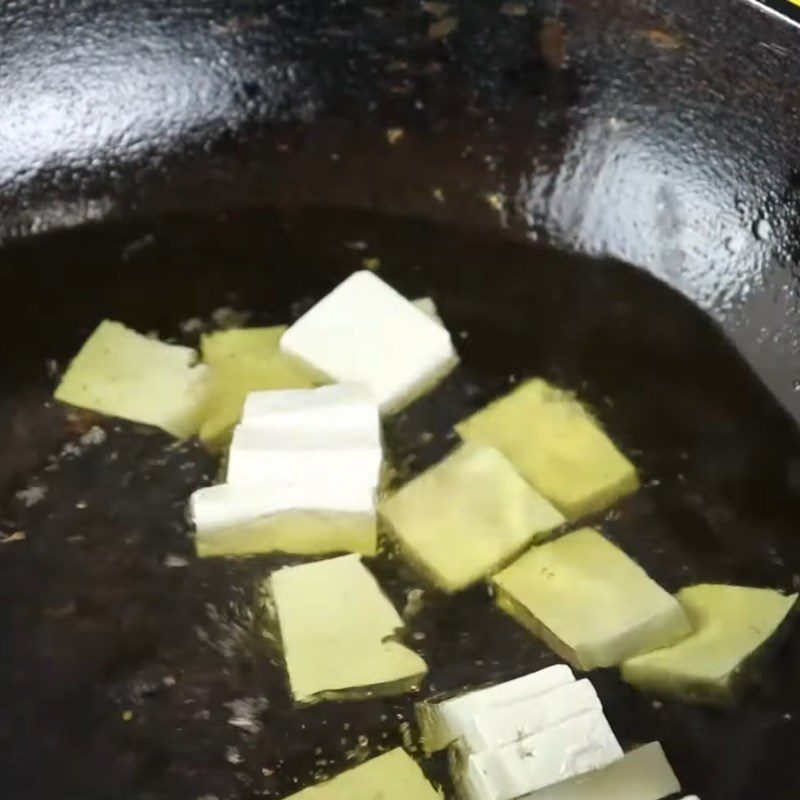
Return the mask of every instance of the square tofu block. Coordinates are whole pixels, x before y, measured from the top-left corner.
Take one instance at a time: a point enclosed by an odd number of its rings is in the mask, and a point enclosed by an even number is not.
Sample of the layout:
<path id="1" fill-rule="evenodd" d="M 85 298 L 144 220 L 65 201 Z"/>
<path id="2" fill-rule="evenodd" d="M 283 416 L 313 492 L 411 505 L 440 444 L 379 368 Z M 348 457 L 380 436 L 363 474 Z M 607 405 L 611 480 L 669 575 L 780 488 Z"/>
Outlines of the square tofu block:
<path id="1" fill-rule="evenodd" d="M 516 800 L 540 789 L 603 767 L 621 758 L 623 753 L 607 721 L 601 711 L 591 711 L 566 720 L 534 735 L 519 739 L 503 747 L 468 755 L 455 751 L 452 763 L 454 780 L 465 800 Z"/>
<path id="2" fill-rule="evenodd" d="M 57 400 L 101 413 L 155 426 L 181 438 L 191 436 L 197 431 L 207 390 L 208 370 L 204 365 L 195 365 L 196 355 L 192 349 L 166 343 L 141 335 L 117 322 L 104 320 L 95 330 L 72 361 L 55 393 Z"/>
<path id="3" fill-rule="evenodd" d="M 209 394 L 198 436 L 208 445 L 215 448 L 223 448 L 229 440 L 232 430 L 241 417 L 245 399 L 250 392 L 271 389 L 307 388 L 319 383 L 307 370 L 281 353 L 279 347 L 280 339 L 286 329 L 285 325 L 262 328 L 231 329 L 204 335 L 201 340 L 202 361 L 211 369 Z"/>
<path id="4" fill-rule="evenodd" d="M 428 669 L 421 657 L 397 641 L 397 636 L 403 627 L 402 619 L 356 554 L 278 570 L 267 581 L 278 622 L 286 669 L 293 697 L 300 704 L 326 699 L 359 699 L 376 695 L 398 694 L 414 689 Z"/>
<path id="5" fill-rule="evenodd" d="M 532 549 L 493 578 L 498 604 L 566 660 L 578 668 L 584 670 L 615 665 L 634 655 L 677 642 L 691 632 L 690 623 L 681 605 L 623 552 L 593 529 L 582 529 Z"/>
<path id="6" fill-rule="evenodd" d="M 377 551 L 377 537 L 375 505 L 382 460 L 380 420 L 377 406 L 368 389 L 358 384 L 339 384 L 313 389 L 280 390 L 251 393 L 245 401 L 242 424 L 236 427 L 229 453 L 226 485 L 197 491 L 192 498 L 192 516 L 197 530 L 196 543 L 200 555 L 236 555 L 277 550 L 301 554 L 322 554 L 349 550 L 370 555 Z"/>
<path id="7" fill-rule="evenodd" d="M 680 785 L 659 743 L 653 742 L 634 750 L 603 768 L 529 794 L 519 800 L 661 800 L 680 791 Z"/>
<path id="8" fill-rule="evenodd" d="M 417 704 L 415 710 L 420 729 L 423 746 L 426 752 L 430 753 L 443 749 L 456 740 L 467 736 L 477 715 L 486 710 L 513 706 L 525 700 L 543 695 L 562 686 L 575 683 L 572 671 L 567 665 L 555 665 L 510 681 L 463 693 L 457 696 L 439 700 L 428 700 Z"/>
<path id="9" fill-rule="evenodd" d="M 553 386 L 541 379 L 533 379 L 458 424 L 455 428 L 464 440 L 495 447 L 507 456 L 526 479 L 567 517 L 573 519 L 604 509 L 622 497 L 636 490 L 639 484 L 635 468 L 606 435 L 598 423 L 572 395 Z"/>
<path id="10" fill-rule="evenodd" d="M 447 592 L 461 590 L 495 570 L 531 542 L 561 524 L 564 518 L 520 476 L 508 460 L 494 448 L 466 444 L 435 466 L 416 478 L 379 506 L 379 512 L 392 528 L 404 557 L 438 587 Z"/>
<path id="11" fill-rule="evenodd" d="M 242 423 L 235 430 L 228 458 L 227 481 L 232 484 L 289 482 L 331 480 L 332 476 L 340 480 L 360 480 L 375 489 L 379 483 L 382 454 L 380 418 L 377 405 L 366 387 L 358 384 L 335 384 L 316 389 L 258 392 L 249 395 L 245 403 Z"/>
<path id="12" fill-rule="evenodd" d="M 308 425 L 313 424 L 328 433 L 332 427 L 350 442 L 353 436 L 367 436 L 371 442 L 380 434 L 380 419 L 376 411 L 376 402 L 369 388 L 363 384 L 347 382 L 326 385 L 313 389 L 291 389 L 283 391 L 258 391 L 250 393 L 245 401 L 242 419 L 243 423 L 254 424 L 273 431 L 276 425 L 292 424 L 297 429 L 308 433 Z M 369 412 L 365 422 L 365 412 Z"/>
<path id="13" fill-rule="evenodd" d="M 384 414 L 396 411 L 428 390 L 453 368 L 458 358 L 447 331 L 371 272 L 361 271 L 350 276 L 290 327 L 281 340 L 281 350 L 332 380 L 364 383 L 369 387 Z"/>
<path id="14" fill-rule="evenodd" d="M 315 483 L 335 481 L 339 483 L 352 482 L 358 485 L 365 485 L 375 491 L 379 483 L 382 459 L 382 450 L 380 444 L 370 447 L 325 447 L 325 438 L 320 438 L 318 448 L 312 448 L 312 442 L 300 440 L 283 448 L 270 446 L 270 438 L 256 428 L 239 426 L 235 430 L 230 450 L 227 472 L 227 483 L 237 486 L 259 484 L 266 488 L 282 483 L 309 485 L 312 496 Z"/>
<path id="15" fill-rule="evenodd" d="M 622 665 L 622 673 L 625 680 L 645 690 L 663 693 L 673 693 L 688 699 L 715 701 L 726 701 L 733 698 L 740 669 L 775 632 L 797 602 L 797 594 L 786 596 L 776 590 L 717 584 L 702 584 L 682 589 L 676 596 L 688 615 L 694 629 L 693 634 L 672 646 L 630 659 Z"/>
<path id="16" fill-rule="evenodd" d="M 441 800 L 441 796 L 428 781 L 415 761 L 402 748 L 397 748 L 369 760 L 340 774 L 329 781 L 310 787 L 290 796 L 287 800 Z"/>
<path id="17" fill-rule="evenodd" d="M 483 709 L 475 714 L 463 737 L 462 746 L 468 751 L 474 753 L 501 747 L 545 730 L 566 720 L 590 711 L 601 711 L 602 707 L 598 695 L 588 678 L 560 686 L 538 696 L 526 698 L 514 703 Z"/>
<path id="18" fill-rule="evenodd" d="M 375 555 L 377 551 L 377 533 L 374 490 L 367 485 L 338 480 L 335 476 L 315 483 L 238 486 L 223 484 L 197 490 L 190 500 L 190 515 L 196 529 L 195 542 L 198 555 L 202 557 L 247 555 L 259 553 L 278 552 L 307 555 L 347 552 Z"/>

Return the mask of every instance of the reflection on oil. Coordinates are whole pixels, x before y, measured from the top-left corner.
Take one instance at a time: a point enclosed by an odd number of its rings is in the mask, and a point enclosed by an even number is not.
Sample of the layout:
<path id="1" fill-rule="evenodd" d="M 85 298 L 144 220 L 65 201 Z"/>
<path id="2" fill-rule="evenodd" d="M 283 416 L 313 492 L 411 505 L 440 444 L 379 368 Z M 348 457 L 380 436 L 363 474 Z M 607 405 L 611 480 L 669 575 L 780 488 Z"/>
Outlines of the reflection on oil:
<path id="1" fill-rule="evenodd" d="M 610 255 L 641 266 L 687 294 L 701 306 L 723 318 L 736 304 L 741 303 L 758 283 L 768 251 L 767 235 L 768 223 L 762 218 L 756 223 L 758 235 L 754 237 L 752 226 L 744 225 L 730 202 L 736 187 L 726 174 L 708 170 L 708 154 L 699 148 L 687 159 L 685 142 L 666 142 L 635 124 L 622 124 L 615 118 L 593 118 L 580 129 L 567 147 L 562 165 L 555 175 L 535 176 L 528 180 L 522 201 L 528 221 L 542 221 L 560 237 L 580 249 L 598 255 Z M 676 159 L 674 149 L 684 156 Z"/>
<path id="2" fill-rule="evenodd" d="M 214 37 L 213 21 L 200 16 L 178 34 L 158 22 L 135 12 L 123 21 L 113 13 L 100 12 L 91 22 L 66 14 L 54 22 L 56 30 L 41 33 L 34 44 L 22 36 L 12 40 L 0 72 L 0 97 L 4 98 L 0 129 L 0 185 L 29 180 L 39 171 L 56 166 L 63 171 L 73 167 L 114 169 L 118 158 L 124 162 L 169 150 L 178 139 L 185 144 L 240 123 L 242 107 L 252 105 L 258 116 L 277 118 L 291 105 L 302 118 L 307 88 L 300 65 L 284 56 L 282 47 L 276 41 L 269 64 L 260 64 L 243 53 L 231 53 L 224 44 L 237 32 L 224 29 L 225 37 Z"/>
<path id="3" fill-rule="evenodd" d="M 800 419 L 800 398 L 790 385 L 800 371 L 800 352 L 790 330 L 796 324 L 795 275 L 800 227 L 798 60 L 795 34 L 740 3 L 717 4 L 710 11 L 689 0 L 663 4 L 638 0 L 526 3 L 527 12 L 501 13 L 501 4 L 467 3 L 458 9 L 458 26 L 440 40 L 427 37 L 430 16 L 419 3 L 236 0 L 155 6 L 140 0 L 103 7 L 84 0 L 63 4 L 15 0 L 0 8 L 0 186 L 3 203 L 0 236 L 14 237 L 133 210 L 193 209 L 218 214 L 233 206 L 286 204 L 368 208 L 557 241 L 578 250 L 616 255 L 661 277 L 712 313 L 736 340 L 776 393 Z M 390 146 L 385 131 L 403 128 L 403 140 Z"/>

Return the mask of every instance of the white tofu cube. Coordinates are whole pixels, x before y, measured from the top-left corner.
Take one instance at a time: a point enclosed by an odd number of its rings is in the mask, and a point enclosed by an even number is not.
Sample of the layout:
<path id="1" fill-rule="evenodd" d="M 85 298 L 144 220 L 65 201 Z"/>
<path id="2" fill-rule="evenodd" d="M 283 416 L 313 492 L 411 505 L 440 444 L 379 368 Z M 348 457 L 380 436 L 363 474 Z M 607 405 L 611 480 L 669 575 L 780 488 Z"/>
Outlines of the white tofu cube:
<path id="1" fill-rule="evenodd" d="M 313 449 L 308 441 L 296 449 L 282 449 L 269 447 L 269 439 L 256 429 L 238 427 L 235 431 L 230 452 L 227 473 L 227 483 L 236 486 L 258 485 L 268 488 L 283 484 L 308 487 L 309 495 L 313 497 L 318 483 L 329 484 L 367 486 L 374 492 L 379 482 L 382 459 L 381 446 L 358 448 L 326 448 L 322 442 L 320 447 Z"/>
<path id="2" fill-rule="evenodd" d="M 470 724 L 466 726 L 462 738 L 463 747 L 473 753 L 500 747 L 543 731 L 568 719 L 590 711 L 601 711 L 602 707 L 597 693 L 588 678 L 575 682 L 568 683 L 543 694 L 500 706 L 477 711 Z"/>
<path id="3" fill-rule="evenodd" d="M 290 420 L 296 418 L 300 420 L 317 419 L 315 412 L 323 411 L 334 414 L 334 409 L 343 409 L 345 414 L 355 409 L 361 412 L 365 409 L 373 409 L 376 403 L 368 386 L 360 383 L 346 382 L 311 388 L 257 391 L 249 393 L 244 404 L 241 421 L 243 425 L 255 423 L 268 426 L 271 420 L 277 418 L 283 420 L 282 414 L 286 414 Z M 379 419 L 372 424 L 379 430 Z"/>
<path id="4" fill-rule="evenodd" d="M 244 523 L 258 517 L 277 512 L 301 509 L 316 511 L 338 511 L 357 514 L 368 513 L 374 516 L 374 499 L 372 491 L 367 487 L 330 480 L 311 487 L 295 484 L 287 484 L 272 486 L 237 486 L 225 484 L 202 488 L 193 493 L 190 504 L 192 518 L 199 530 L 207 531 Z"/>
<path id="5" fill-rule="evenodd" d="M 367 388 L 356 384 L 342 384 L 314 389 L 269 391 L 250 394 L 245 405 L 245 422 L 236 428 L 229 454 L 226 485 L 199 490 L 192 496 L 191 513 L 197 529 L 196 543 L 199 555 L 234 555 L 277 550 L 302 554 L 321 554 L 347 550 L 372 555 L 378 550 L 375 505 L 382 460 L 380 421 L 377 406 Z"/>
<path id="6" fill-rule="evenodd" d="M 653 742 L 628 753 L 622 758 L 603 768 L 525 795 L 518 800 L 660 800 L 679 791 L 680 785 L 659 743 Z M 695 797 L 688 797 L 683 800 L 699 800 Z"/>
<path id="7" fill-rule="evenodd" d="M 429 389 L 456 365 L 457 356 L 448 332 L 370 271 L 361 271 L 350 276 L 290 327 L 281 339 L 281 350 L 332 380 L 363 383 L 369 386 L 383 413 L 395 412 Z"/>
<path id="8" fill-rule="evenodd" d="M 562 722 L 545 730 L 497 749 L 484 751 L 466 756 L 466 765 L 456 763 L 454 779 L 468 800 L 515 800 L 537 790 L 602 767 L 622 757 L 622 750 L 602 712 L 590 711 Z"/>
<path id="9" fill-rule="evenodd" d="M 540 696 L 557 688 L 574 682 L 574 676 L 569 666 L 558 664 L 509 681 L 436 702 L 430 700 L 417 704 L 416 711 L 425 750 L 430 753 L 444 748 L 457 739 L 462 738 L 477 714 L 486 709 L 508 706 L 527 699 Z"/>
<path id="10" fill-rule="evenodd" d="M 196 528 L 196 545 L 199 556 L 238 555 L 276 551 L 301 554 L 321 554 L 344 551 L 373 555 L 377 552 L 377 535 L 374 490 L 362 482 L 339 481 L 332 475 L 326 480 L 315 483 L 237 486 L 223 484 L 198 490 L 191 497 L 190 514 Z"/>
<path id="11" fill-rule="evenodd" d="M 382 457 L 380 421 L 377 406 L 364 386 L 353 384 L 340 384 L 315 389 L 252 393 L 246 400 L 243 423 L 236 428 L 229 453 L 227 473 L 227 483 L 239 485 L 259 483 L 265 486 L 281 483 L 295 484 L 305 482 L 310 485 L 335 479 L 342 482 L 363 483 L 375 489 L 379 482 Z"/>

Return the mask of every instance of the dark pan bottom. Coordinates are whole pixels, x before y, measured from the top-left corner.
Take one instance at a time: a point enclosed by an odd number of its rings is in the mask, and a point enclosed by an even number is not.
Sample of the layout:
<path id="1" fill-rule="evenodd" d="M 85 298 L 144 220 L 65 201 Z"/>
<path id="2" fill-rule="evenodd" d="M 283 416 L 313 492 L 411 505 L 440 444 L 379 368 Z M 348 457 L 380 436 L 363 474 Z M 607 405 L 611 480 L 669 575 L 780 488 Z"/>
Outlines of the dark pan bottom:
<path id="1" fill-rule="evenodd" d="M 51 358 L 62 368 L 100 318 L 109 317 L 186 342 L 197 342 L 195 326 L 180 324 L 224 306 L 253 311 L 252 323 L 282 322 L 296 315 L 369 256 L 381 258 L 381 275 L 409 296 L 433 295 L 464 359 L 448 382 L 388 424 L 387 437 L 396 461 L 414 473 L 451 448 L 453 422 L 527 375 L 538 374 L 578 390 L 641 469 L 647 486 L 600 521 L 604 529 L 670 590 L 697 581 L 732 581 L 792 589 L 800 568 L 800 440 L 796 428 L 710 321 L 676 293 L 634 269 L 409 221 L 318 211 L 290 218 L 250 210 L 220 218 L 143 219 L 127 226 L 86 228 L 14 246 L 0 253 L 4 273 L 0 405 L 0 531 L 25 534 L 0 544 L 0 772 L 3 796 L 39 800 L 277 798 L 403 740 L 402 723 L 412 721 L 413 696 L 291 709 L 281 670 L 260 630 L 254 587 L 283 557 L 195 562 L 183 506 L 191 490 L 214 477 L 215 463 L 196 443 L 177 444 L 164 435 L 122 422 L 71 413 L 46 402 L 53 385 Z M 642 696 L 621 683 L 614 670 L 592 674 L 613 726 L 625 746 L 660 739 L 686 787 L 708 800 L 792 800 L 800 795 L 800 680 L 800 638 L 791 630 L 751 693 L 734 709 L 703 708 Z M 429 660 L 428 692 L 512 677 L 553 662 L 555 657 L 493 607 L 484 588 L 447 598 L 428 591 L 422 612 L 410 621 L 410 643 Z M 384 557 L 371 564 L 399 607 L 416 580 L 401 563 Z M 446 779 L 441 758 L 424 765 L 436 780 Z"/>

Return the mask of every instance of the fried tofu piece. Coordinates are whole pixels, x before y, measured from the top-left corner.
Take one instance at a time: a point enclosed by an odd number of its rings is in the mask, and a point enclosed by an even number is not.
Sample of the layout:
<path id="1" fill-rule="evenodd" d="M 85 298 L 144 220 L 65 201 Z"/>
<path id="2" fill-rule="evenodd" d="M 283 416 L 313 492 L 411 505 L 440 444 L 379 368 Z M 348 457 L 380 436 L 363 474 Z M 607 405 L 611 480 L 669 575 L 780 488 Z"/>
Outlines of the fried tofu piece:
<path id="1" fill-rule="evenodd" d="M 55 398 L 61 402 L 160 428 L 179 438 L 189 437 L 197 431 L 208 390 L 208 367 L 196 364 L 196 353 L 190 348 L 168 344 L 140 334 L 115 321 L 104 320 L 98 326 L 72 361 L 55 392 Z"/>
<path id="2" fill-rule="evenodd" d="M 309 703 L 324 699 L 361 699 L 377 695 L 399 694 L 414 689 L 428 670 L 423 658 L 396 640 L 403 626 L 401 617 L 357 555 L 347 555 L 278 570 L 268 578 L 267 586 L 277 619 L 287 674 L 293 697 L 299 703 Z"/>
<path id="3" fill-rule="evenodd" d="M 401 748 L 396 748 L 341 773 L 330 780 L 307 788 L 290 796 L 287 800 L 441 800 L 441 796 L 429 782 L 416 762 Z"/>
<path id="4" fill-rule="evenodd" d="M 532 549 L 493 578 L 498 605 L 539 637 L 558 654 L 577 668 L 585 670 L 615 665 L 637 654 L 673 644 L 689 635 L 691 626 L 686 614 L 677 600 L 649 577 L 643 569 L 612 543 L 592 529 L 582 529 Z"/>
<path id="5" fill-rule="evenodd" d="M 772 636 L 796 604 L 798 594 L 787 596 L 770 589 L 718 584 L 701 584 L 682 589 L 677 595 L 693 626 L 695 633 L 674 645 L 632 658 L 622 665 L 622 678 L 644 690 L 677 695 L 687 699 L 723 702 L 733 699 L 737 678 L 743 666 Z"/>
<path id="6" fill-rule="evenodd" d="M 573 395 L 537 378 L 525 382 L 509 394 L 493 402 L 455 426 L 463 440 L 497 448 L 511 461 L 528 481 L 569 519 L 575 519 L 605 508 L 638 488 L 639 482 L 635 467 L 616 447 L 593 417 Z"/>
<path id="7" fill-rule="evenodd" d="M 564 520 L 563 516 L 522 478 L 507 459 L 495 449 L 466 443 L 445 459 L 410 482 L 379 506 L 379 513 L 390 526 L 405 558 L 439 588 L 447 592 L 459 591 L 491 573 L 533 541 L 560 525 Z"/>

